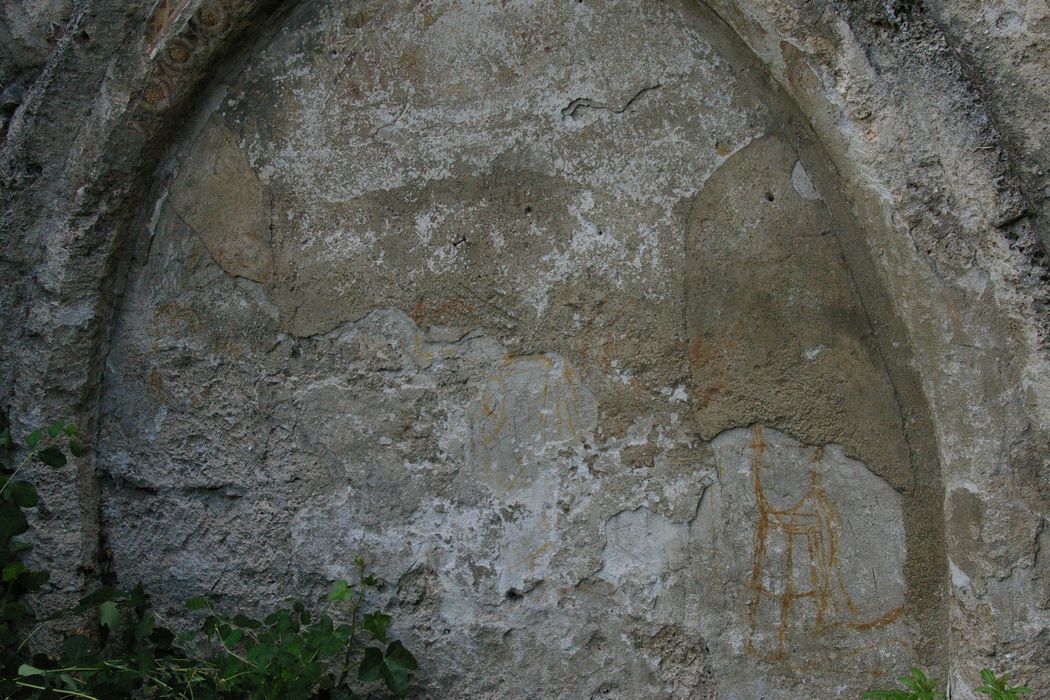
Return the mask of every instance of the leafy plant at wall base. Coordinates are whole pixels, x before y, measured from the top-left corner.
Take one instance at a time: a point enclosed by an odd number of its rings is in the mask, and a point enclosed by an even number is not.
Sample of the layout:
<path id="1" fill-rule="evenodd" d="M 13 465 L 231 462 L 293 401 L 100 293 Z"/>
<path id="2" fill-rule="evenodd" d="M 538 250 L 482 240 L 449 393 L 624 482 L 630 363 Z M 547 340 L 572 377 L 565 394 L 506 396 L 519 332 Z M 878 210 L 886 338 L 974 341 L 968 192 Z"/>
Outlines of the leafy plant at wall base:
<path id="1" fill-rule="evenodd" d="M 172 633 L 154 623 L 160 616 L 148 608 L 148 600 L 139 585 L 130 595 L 103 591 L 84 599 L 82 606 L 97 606 L 103 630 L 120 631 L 131 645 L 117 644 L 118 656 L 105 656 L 85 637 L 74 637 L 66 643 L 60 661 L 47 667 L 21 666 L 19 686 L 42 694 L 22 694 L 15 697 L 51 697 L 45 691 L 76 697 L 100 699 L 141 697 L 194 699 L 247 698 L 272 700 L 357 697 L 345 684 L 356 649 L 352 644 L 357 632 L 356 615 L 353 624 L 336 625 L 327 613 L 315 618 L 301 601 L 291 601 L 260 621 L 241 614 L 226 615 L 217 611 L 210 601 L 197 596 L 186 601 L 189 610 L 206 612 L 199 631 L 186 633 L 178 641 L 198 650 L 206 639 L 213 643 L 213 652 L 182 655 L 172 647 Z M 367 587 L 354 587 L 341 580 L 334 585 L 347 593 L 354 608 L 358 609 Z M 402 676 L 403 686 L 390 686 L 399 696 L 407 693 L 409 674 Z M 390 616 L 374 613 L 364 617 L 373 620 Z M 405 651 L 413 667 L 416 661 Z"/>
<path id="2" fill-rule="evenodd" d="M 28 530 L 28 521 L 23 509 L 34 508 L 38 503 L 37 492 L 31 484 L 17 478 L 24 468 L 35 461 L 58 469 L 67 463 L 66 449 L 75 456 L 83 455 L 84 449 L 78 441 L 76 427 L 60 422 L 32 432 L 23 439 L 28 450 L 14 469 L 0 468 L 0 671 L 0 693 L 9 696 L 17 689 L 16 679 L 24 660 L 20 652 L 24 644 L 19 632 L 36 618 L 34 612 L 24 600 L 25 595 L 39 591 L 49 580 L 48 572 L 31 570 L 21 559 L 31 546 L 14 539 Z M 0 454 L 5 456 L 15 446 L 6 425 L 6 416 L 0 415 Z"/>
<path id="3" fill-rule="evenodd" d="M 905 689 L 875 690 L 869 690 L 862 697 L 871 700 L 933 700 L 946 697 L 944 693 L 937 691 L 938 680 L 927 677 L 923 671 L 913 667 L 907 676 L 903 676 L 898 680 Z"/>
<path id="4" fill-rule="evenodd" d="M 944 693 L 937 691 L 937 680 L 928 678 L 920 669 L 913 668 L 908 675 L 899 679 L 905 689 L 871 690 L 865 693 L 863 698 L 877 700 L 929 700 L 946 697 Z M 1022 686 L 1010 687 L 1008 673 L 998 677 L 989 669 L 982 669 L 980 675 L 984 685 L 976 688 L 976 692 L 990 696 L 991 700 L 1020 700 L 1021 694 L 1032 692 L 1029 688 Z"/>
<path id="5" fill-rule="evenodd" d="M 1024 686 L 1019 686 L 1009 687 L 1009 674 L 1004 674 L 998 678 L 990 669 L 982 669 L 981 676 L 984 685 L 976 689 L 976 692 L 987 695 L 993 700 L 1019 700 L 1022 693 L 1031 693 L 1030 689 Z"/>
<path id="6" fill-rule="evenodd" d="M 279 609 L 260 622 L 243 615 L 225 616 L 217 613 L 209 601 L 192 597 L 187 604 L 191 609 L 208 609 L 202 629 L 221 651 L 209 660 L 217 672 L 217 685 L 221 697 L 283 698 L 330 697 L 353 697 L 345 686 L 362 630 L 375 642 L 386 643 L 391 617 L 377 611 L 360 617 L 359 611 L 367 590 L 378 587 L 380 581 L 366 572 L 364 559 L 356 559 L 359 575 L 356 587 L 343 579 L 332 584 L 328 597 L 331 603 L 346 603 L 349 607 L 349 622 L 337 625 L 329 615 L 323 613 L 315 619 L 301 601 L 291 601 L 289 607 Z M 416 660 L 399 641 L 392 641 L 382 657 L 388 666 L 396 668 L 397 672 L 373 675 L 364 671 L 377 650 L 375 646 L 366 646 L 357 679 L 367 682 L 381 680 L 398 696 L 406 695 L 411 674 L 417 667 Z"/>
<path id="7" fill-rule="evenodd" d="M 417 661 L 400 641 L 388 639 L 392 618 L 380 611 L 360 615 L 366 591 L 379 587 L 379 581 L 367 572 L 363 558 L 356 558 L 357 582 L 335 581 L 329 593 L 329 603 L 347 607 L 347 623 L 337 624 L 329 614 L 314 615 L 302 602 L 292 600 L 260 621 L 241 614 L 228 615 L 218 612 L 209 600 L 195 596 L 186 603 L 190 610 L 207 612 L 199 630 L 176 638 L 158 612 L 154 611 L 141 584 L 126 592 L 103 588 L 83 598 L 74 606 L 37 621 L 21 596 L 39 590 L 48 580 L 48 573 L 29 570 L 20 557 L 29 547 L 13 539 L 29 529 L 23 509 L 35 507 L 39 498 L 31 485 L 14 477 L 34 459 L 57 469 L 67 463 L 66 450 L 75 457 L 84 453 L 72 425 L 58 424 L 29 434 L 24 441 L 29 451 L 14 470 L 0 469 L 0 669 L 0 698 L 84 698 L 88 700 L 116 700 L 124 698 L 178 698 L 196 700 L 243 698 L 280 700 L 357 698 L 347 683 L 356 658 L 362 656 L 356 678 L 362 682 L 381 681 L 398 696 L 406 695 Z M 98 623 L 93 633 L 75 634 L 64 641 L 60 654 L 28 656 L 27 643 L 42 626 L 57 619 L 81 616 L 92 611 Z M 7 430 L 0 431 L 0 449 L 4 454 L 13 445 Z M 20 634 L 36 622 L 25 638 Z M 6 423 L 0 412 L 0 429 Z"/>
<path id="8" fill-rule="evenodd" d="M 65 640 L 58 657 L 36 656 L 33 663 L 20 666 L 17 683 L 21 691 L 16 697 L 25 698 L 77 697 L 86 698 L 177 697 L 164 694 L 170 667 L 192 663 L 180 657 L 171 644 L 175 637 L 168 631 L 157 627 L 155 614 L 150 610 L 148 597 L 139 585 L 127 593 L 103 589 L 83 598 L 77 605 L 47 619 L 53 619 L 95 611 L 98 619 L 97 633 L 94 639 L 84 634 L 77 634 Z"/>

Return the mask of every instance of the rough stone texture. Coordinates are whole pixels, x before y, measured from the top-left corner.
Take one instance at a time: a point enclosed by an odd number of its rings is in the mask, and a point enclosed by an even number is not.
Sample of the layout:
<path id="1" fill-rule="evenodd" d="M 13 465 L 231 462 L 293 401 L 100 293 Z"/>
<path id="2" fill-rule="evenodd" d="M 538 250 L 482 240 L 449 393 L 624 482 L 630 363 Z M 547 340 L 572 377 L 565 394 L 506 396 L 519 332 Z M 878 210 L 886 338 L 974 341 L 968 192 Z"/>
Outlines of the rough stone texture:
<path id="1" fill-rule="evenodd" d="M 50 53 L 64 32 L 72 12 L 72 0 L 22 0 L 5 3 L 0 10 L 0 134 L 5 133 L 10 119 L 17 108 L 24 100 L 26 91 L 36 78 Z"/>
<path id="2" fill-rule="evenodd" d="M 913 660 L 908 634 L 875 623 L 904 614 L 904 529 L 900 504 L 884 494 L 887 537 L 865 522 L 863 548 L 840 535 L 824 485 L 799 490 L 792 474 L 768 517 L 820 523 L 798 534 L 800 551 L 769 534 L 770 563 L 756 550 L 755 497 L 740 497 L 738 479 L 726 484 L 716 512 L 698 511 L 702 489 L 714 480 L 705 442 L 740 425 L 775 424 L 813 444 L 839 442 L 904 490 L 914 469 L 895 389 L 856 283 L 839 239 L 856 231 L 835 200 L 825 202 L 802 161 L 792 114 L 705 37 L 704 19 L 663 5 L 614 5 L 606 14 L 567 3 L 487 15 L 477 8 L 442 6 L 431 15 L 379 4 L 349 18 L 340 4 L 304 6 L 244 68 L 213 87 L 202 126 L 174 155 L 131 276 L 108 361 L 102 423 L 103 520 L 119 575 L 176 595 L 201 588 L 244 605 L 263 590 L 275 597 L 346 574 L 357 553 L 377 557 L 387 580 L 399 581 L 421 560 L 435 572 L 440 617 L 421 624 L 471 631 L 465 637 L 494 640 L 512 631 L 523 648 L 541 648 L 544 633 L 579 644 L 600 633 L 611 655 L 631 655 L 619 640 L 646 626 L 680 625 L 680 633 L 705 638 L 718 695 L 854 688 Z M 567 693 L 546 670 L 565 662 L 563 650 L 532 654 L 527 664 L 509 646 L 489 641 L 466 658 L 507 681 L 497 694 Z M 665 690 L 662 676 L 605 663 L 591 670 L 582 691 L 647 697 Z M 462 638 L 424 639 L 434 688 L 454 694 L 453 676 L 484 679 L 462 660 Z M 143 491 L 177 499 L 183 528 L 157 531 L 140 528 Z M 890 601 L 861 588 L 850 595 L 839 566 L 881 557 L 893 571 L 870 575 Z M 914 561 L 943 558 L 936 519 L 908 522 Z M 576 598 L 575 591 L 593 578 L 610 589 L 622 622 Z M 767 606 L 795 599 L 782 589 L 805 576 L 817 577 L 789 619 L 772 620 Z M 909 607 L 936 621 L 936 593 L 913 581 Z M 270 262 L 259 230 L 272 230 L 273 276 L 247 266 Z M 888 638 L 856 639 L 838 631 L 870 624 Z M 723 551 L 714 570 L 706 543 L 724 526 Z M 162 570 L 147 552 L 159 550 L 187 559 Z M 234 499 L 235 521 L 218 516 L 223 498 Z M 762 565 L 772 580 L 755 583 L 748 572 Z M 922 496 L 911 507 L 936 510 L 940 504 Z M 437 75 L 478 76 L 478 80 L 441 82 Z M 798 499 L 803 513 L 776 515 Z M 289 56 L 289 45 L 315 48 Z"/>
<path id="3" fill-rule="evenodd" d="M 1036 0 L 1016 0 L 1008 2 L 994 2 L 967 0 L 945 1 L 930 2 L 930 8 L 963 59 L 963 65 L 981 93 L 989 115 L 997 130 L 1004 138 L 1004 146 L 1016 164 L 1015 179 L 1028 200 L 1027 214 L 1035 218 L 1044 246 L 1050 243 L 1046 213 L 1050 195 L 1050 121 L 1045 118 L 1050 99 L 1050 82 L 1046 78 L 1047 56 L 1050 52 L 1050 5 Z M 995 144 L 985 144 L 984 149 L 993 149 Z"/>
<path id="4" fill-rule="evenodd" d="M 203 589 L 231 604 L 265 604 L 289 592 L 315 596 L 361 552 L 377 561 L 386 585 L 375 602 L 394 606 L 425 663 L 421 688 L 437 696 L 845 697 L 915 662 L 951 677 L 953 697 L 970 698 L 975 669 L 988 664 L 1050 691 L 1049 589 L 1043 545 L 1050 473 L 1050 370 L 1047 341 L 1045 90 L 1045 9 L 1038 3 L 713 0 L 706 7 L 657 2 L 345 3 L 167 0 L 157 3 L 12 4 L 0 28 L 20 37 L 0 59 L 28 87 L 13 105 L 3 144 L 3 392 L 16 427 L 70 415 L 98 436 L 76 479 L 36 474 L 47 508 L 37 513 L 38 560 L 63 567 L 47 600 L 63 601 L 100 577 L 148 580 L 165 606 Z M 49 40 L 41 22 L 50 16 L 67 25 Z"/>

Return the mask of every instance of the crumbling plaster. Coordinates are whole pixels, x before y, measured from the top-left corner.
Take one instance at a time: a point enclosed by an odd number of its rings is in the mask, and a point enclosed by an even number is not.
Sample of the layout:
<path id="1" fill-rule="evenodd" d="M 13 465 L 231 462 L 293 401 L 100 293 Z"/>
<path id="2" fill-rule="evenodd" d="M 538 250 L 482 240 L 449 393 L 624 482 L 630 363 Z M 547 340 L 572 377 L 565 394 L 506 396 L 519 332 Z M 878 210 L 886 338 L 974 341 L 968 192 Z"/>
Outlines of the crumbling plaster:
<path id="1" fill-rule="evenodd" d="M 910 428 L 935 440 L 941 470 L 949 577 L 944 580 L 951 623 L 947 653 L 957 696 L 967 697 L 966 679 L 982 664 L 1009 666 L 1045 685 L 1047 592 L 1040 551 L 1046 505 L 1048 402 L 1045 295 L 1046 281 L 1039 241 L 1046 204 L 1039 183 L 1047 165 L 1035 146 L 1040 119 L 1039 51 L 1009 61 L 1015 42 L 979 47 L 967 39 L 993 12 L 961 3 L 851 3 L 711 2 L 711 8 L 753 54 L 754 71 L 768 75 L 793 99 L 834 171 L 853 216 L 861 223 L 874 281 L 860 287 L 883 291 L 901 325 L 911 359 L 897 371 L 914 372 L 929 419 Z M 96 426 L 97 399 L 113 310 L 129 258 L 125 244 L 157 163 L 204 80 L 233 48 L 246 45 L 272 7 L 243 1 L 221 10 L 223 21 L 204 34 L 186 29 L 186 21 L 208 17 L 206 4 L 190 3 L 157 33 L 146 26 L 153 9 L 144 3 L 86 3 L 75 6 L 63 34 L 13 116 L 3 144 L 5 299 L 4 383 L 11 415 L 20 427 L 57 415 L 73 416 L 83 425 Z M 37 555 L 54 562 L 81 562 L 77 574 L 56 577 L 55 598 L 72 595 L 99 575 L 98 487 L 92 462 L 82 460 L 76 481 L 37 474 L 46 502 Z M 1038 45 L 1047 35 L 1039 3 L 1028 2 L 1004 21 L 1012 33 Z M 1031 84 L 1032 106 L 1010 97 L 1006 86 L 1018 76 Z M 192 54 L 174 66 L 165 50 L 186 41 Z M 874 319 L 876 335 L 892 327 L 892 319 Z M 268 19 L 274 27 L 289 10 L 283 7 Z"/>

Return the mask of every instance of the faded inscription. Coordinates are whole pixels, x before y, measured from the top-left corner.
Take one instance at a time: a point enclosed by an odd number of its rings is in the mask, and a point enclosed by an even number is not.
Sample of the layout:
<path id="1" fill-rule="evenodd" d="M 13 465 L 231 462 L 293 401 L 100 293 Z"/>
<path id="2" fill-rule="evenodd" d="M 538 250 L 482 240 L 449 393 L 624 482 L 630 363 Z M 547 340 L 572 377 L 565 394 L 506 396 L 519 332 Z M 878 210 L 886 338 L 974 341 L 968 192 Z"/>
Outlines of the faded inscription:
<path id="1" fill-rule="evenodd" d="M 510 489 L 523 486 L 535 478 L 541 463 L 554 456 L 559 450 L 579 443 L 593 430 L 597 417 L 596 402 L 590 391 L 580 383 L 569 363 L 555 353 L 529 356 L 507 356 L 498 371 L 485 381 L 473 411 L 473 449 L 484 480 L 492 485 Z"/>

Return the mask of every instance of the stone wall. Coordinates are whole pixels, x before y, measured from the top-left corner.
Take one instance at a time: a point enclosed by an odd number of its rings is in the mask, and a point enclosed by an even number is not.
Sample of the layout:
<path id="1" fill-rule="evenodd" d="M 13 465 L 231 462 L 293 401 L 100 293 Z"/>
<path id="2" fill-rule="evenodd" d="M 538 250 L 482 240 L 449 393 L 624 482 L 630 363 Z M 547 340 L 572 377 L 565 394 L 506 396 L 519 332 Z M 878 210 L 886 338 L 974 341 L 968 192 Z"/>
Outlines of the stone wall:
<path id="1" fill-rule="evenodd" d="M 363 554 L 385 582 L 375 602 L 396 610 L 401 632 L 424 663 L 420 685 L 435 696 L 849 697 L 916 663 L 951 678 L 954 697 L 968 697 L 976 668 L 992 665 L 1050 690 L 1046 563 L 1040 556 L 1050 474 L 1046 295 L 1043 121 L 1046 18 L 1034 1 L 1005 9 L 976 3 L 690 2 L 216 2 L 98 3 L 13 7 L 2 28 L 36 37 L 2 69 L 29 87 L 14 105 L 4 142 L 4 401 L 17 427 L 71 415 L 96 436 L 75 481 L 41 472 L 36 557 L 63 570 L 47 599 L 56 605 L 99 580 L 145 581 L 163 607 L 203 591 L 228 606 L 266 606 L 288 594 L 317 598 Z M 50 49 L 22 18 L 46 12 L 69 18 Z M 974 37 L 983 26 L 998 28 L 1001 45 Z M 1007 89 L 1011 80 L 1032 84 L 1023 99 Z"/>

